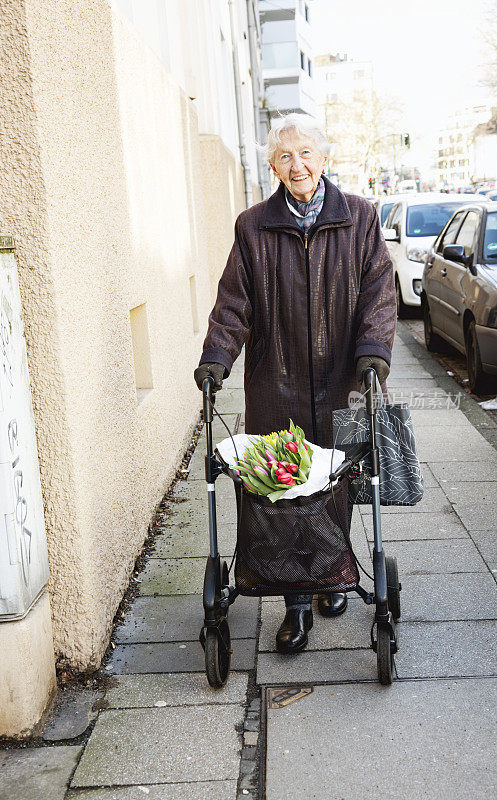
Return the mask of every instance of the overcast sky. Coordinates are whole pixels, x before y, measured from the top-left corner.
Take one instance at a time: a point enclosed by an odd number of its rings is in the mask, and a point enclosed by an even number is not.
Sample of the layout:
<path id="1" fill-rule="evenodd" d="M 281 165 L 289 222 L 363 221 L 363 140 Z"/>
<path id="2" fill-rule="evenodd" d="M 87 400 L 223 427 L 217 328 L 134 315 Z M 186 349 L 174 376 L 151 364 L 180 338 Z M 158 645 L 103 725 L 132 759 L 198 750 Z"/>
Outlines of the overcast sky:
<path id="1" fill-rule="evenodd" d="M 478 87 L 484 53 L 479 32 L 489 0 L 370 0 L 311 0 L 312 24 L 314 35 L 315 53 L 348 53 L 348 59 L 373 61 L 376 81 L 379 91 L 384 89 L 401 98 L 405 106 L 404 126 L 409 130 L 421 133 L 438 127 L 447 108 L 480 102 L 486 97 L 486 90 Z"/>

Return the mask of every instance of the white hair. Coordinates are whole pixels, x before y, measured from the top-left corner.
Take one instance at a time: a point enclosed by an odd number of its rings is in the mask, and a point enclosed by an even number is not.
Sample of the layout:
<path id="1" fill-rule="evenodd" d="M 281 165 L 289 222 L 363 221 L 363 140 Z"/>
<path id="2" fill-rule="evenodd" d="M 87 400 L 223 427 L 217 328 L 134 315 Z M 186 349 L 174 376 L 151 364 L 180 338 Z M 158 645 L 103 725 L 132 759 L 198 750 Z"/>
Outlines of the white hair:
<path id="1" fill-rule="evenodd" d="M 281 142 L 281 132 L 293 130 L 301 136 L 309 137 L 314 139 L 323 156 L 329 156 L 331 145 L 319 123 L 309 115 L 295 112 L 285 115 L 281 115 L 273 120 L 268 135 L 268 140 L 264 148 L 265 157 L 269 163 L 274 163 L 274 159 L 276 151 Z"/>

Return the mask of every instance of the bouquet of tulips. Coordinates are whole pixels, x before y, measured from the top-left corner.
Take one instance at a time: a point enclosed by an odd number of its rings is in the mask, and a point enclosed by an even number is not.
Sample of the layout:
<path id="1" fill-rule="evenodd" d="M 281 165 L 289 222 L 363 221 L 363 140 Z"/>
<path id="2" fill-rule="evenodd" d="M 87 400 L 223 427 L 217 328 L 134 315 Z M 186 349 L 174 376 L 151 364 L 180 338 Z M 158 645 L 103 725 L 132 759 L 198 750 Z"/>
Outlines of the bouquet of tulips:
<path id="1" fill-rule="evenodd" d="M 241 479 L 246 490 L 252 493 L 266 496 L 273 502 L 281 498 L 289 488 L 307 481 L 311 465 L 313 450 L 304 442 L 304 432 L 290 420 L 290 430 L 281 431 L 251 439 L 252 446 L 245 451 L 242 459 L 236 459 L 236 470 Z"/>

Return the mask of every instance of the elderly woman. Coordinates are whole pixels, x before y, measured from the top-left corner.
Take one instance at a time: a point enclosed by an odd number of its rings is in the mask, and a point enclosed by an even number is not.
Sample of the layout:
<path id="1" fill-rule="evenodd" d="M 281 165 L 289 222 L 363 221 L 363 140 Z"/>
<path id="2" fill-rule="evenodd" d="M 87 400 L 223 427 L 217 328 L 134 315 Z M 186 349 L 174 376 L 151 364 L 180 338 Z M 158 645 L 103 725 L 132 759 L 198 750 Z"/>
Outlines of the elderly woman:
<path id="1" fill-rule="evenodd" d="M 200 389 L 207 374 L 214 378 L 215 388 L 220 389 L 245 343 L 245 431 L 253 435 L 287 428 L 290 417 L 302 428 L 309 440 L 323 447 L 332 447 L 332 410 L 347 406 L 349 392 L 359 390 L 362 372 L 372 365 L 383 383 L 388 375 L 396 320 L 396 307 L 392 266 L 374 207 L 364 197 L 343 193 L 323 175 L 331 145 L 314 120 L 306 115 L 293 113 L 275 120 L 268 136 L 267 158 L 280 183 L 273 196 L 241 213 L 235 224 L 235 240 L 222 276 L 195 379 Z M 287 595 L 285 617 L 276 637 L 277 650 L 288 653 L 304 649 L 313 623 L 311 596 Z M 333 593 L 318 596 L 318 609 L 324 617 L 338 616 L 347 609 L 346 594 Z"/>

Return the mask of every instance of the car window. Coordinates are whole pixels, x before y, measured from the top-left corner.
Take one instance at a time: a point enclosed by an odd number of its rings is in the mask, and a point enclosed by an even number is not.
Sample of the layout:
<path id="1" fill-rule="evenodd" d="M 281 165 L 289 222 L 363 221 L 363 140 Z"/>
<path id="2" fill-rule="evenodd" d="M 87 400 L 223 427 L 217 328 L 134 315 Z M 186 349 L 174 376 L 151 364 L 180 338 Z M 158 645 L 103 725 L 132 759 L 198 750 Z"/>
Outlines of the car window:
<path id="1" fill-rule="evenodd" d="M 495 264 L 497 263 L 497 212 L 492 212 L 487 214 L 484 242 L 483 255 L 485 261 Z"/>
<path id="2" fill-rule="evenodd" d="M 459 207 L 458 203 L 442 203 L 438 203 L 408 206 L 407 210 L 406 231 L 406 235 L 410 237 L 418 237 L 437 236 L 443 228 L 452 215 Z"/>
<path id="3" fill-rule="evenodd" d="M 475 211 L 469 211 L 463 222 L 455 240 L 455 244 L 464 246 L 465 256 L 468 257 L 473 253 L 473 245 L 475 234 L 478 228 L 479 220 L 479 214 Z"/>
<path id="4" fill-rule="evenodd" d="M 465 215 L 466 211 L 459 211 L 453 218 L 449 223 L 442 237 L 441 237 L 437 246 L 437 252 L 442 253 L 444 245 L 449 245 L 454 243 L 457 232 L 463 216 Z"/>
<path id="5" fill-rule="evenodd" d="M 385 223 L 385 227 L 396 230 L 397 235 L 400 237 L 400 224 L 402 212 L 402 203 L 397 203 L 399 204 L 394 205 Z"/>
<path id="6" fill-rule="evenodd" d="M 380 220 L 382 226 L 383 226 L 394 204 L 393 202 L 391 203 L 386 203 L 381 207 L 381 211 Z"/>

